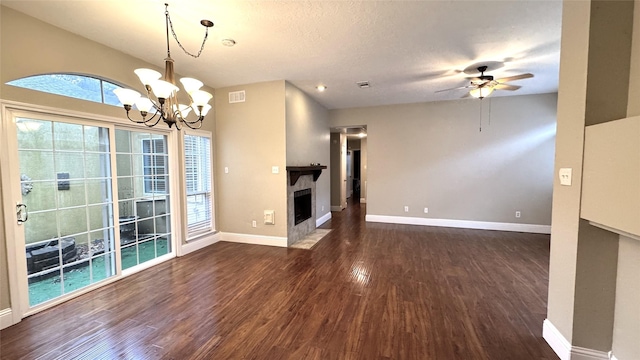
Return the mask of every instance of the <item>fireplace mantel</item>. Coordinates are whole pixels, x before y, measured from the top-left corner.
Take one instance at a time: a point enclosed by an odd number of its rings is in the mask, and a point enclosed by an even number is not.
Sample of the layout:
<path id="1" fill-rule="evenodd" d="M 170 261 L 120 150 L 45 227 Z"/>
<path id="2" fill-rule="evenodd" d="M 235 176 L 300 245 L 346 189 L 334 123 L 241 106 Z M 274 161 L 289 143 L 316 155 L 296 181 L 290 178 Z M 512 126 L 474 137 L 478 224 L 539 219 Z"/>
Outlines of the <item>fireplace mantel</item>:
<path id="1" fill-rule="evenodd" d="M 295 185 L 299 177 L 303 175 L 312 175 L 314 183 L 318 179 L 322 172 L 322 170 L 327 168 L 327 166 L 319 165 L 315 165 L 313 166 L 287 166 L 286 169 L 289 173 L 290 183 L 291 186 Z"/>

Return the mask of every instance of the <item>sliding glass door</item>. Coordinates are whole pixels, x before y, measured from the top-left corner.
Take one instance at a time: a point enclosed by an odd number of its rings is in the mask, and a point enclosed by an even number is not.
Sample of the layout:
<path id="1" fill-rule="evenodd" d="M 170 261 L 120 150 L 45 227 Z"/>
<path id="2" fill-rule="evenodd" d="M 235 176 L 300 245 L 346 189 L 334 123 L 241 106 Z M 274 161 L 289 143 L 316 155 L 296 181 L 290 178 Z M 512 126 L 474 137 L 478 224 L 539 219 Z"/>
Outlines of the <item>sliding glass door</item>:
<path id="1" fill-rule="evenodd" d="M 123 270 L 128 269 L 171 252 L 171 242 L 169 180 L 169 166 L 166 136 L 145 132 L 122 130 L 115 130 L 119 217 L 122 265 Z"/>
<path id="2" fill-rule="evenodd" d="M 7 189 L 17 190 L 6 194 L 5 208 L 15 206 L 17 221 L 12 229 L 11 248 L 18 257 L 11 270 L 17 272 L 20 301 L 25 313 L 43 309 L 60 298 L 104 281 L 151 266 L 175 255 L 172 245 L 169 144 L 167 135 L 160 132 L 131 130 L 89 119 L 19 110 L 9 110 L 4 113 L 15 123 L 14 132 L 6 137 L 9 153 L 2 161 L 8 165 Z"/>
<path id="3" fill-rule="evenodd" d="M 116 275 L 114 223 L 109 141 L 109 132 L 106 128 L 26 117 L 17 117 L 16 122 L 22 204 L 18 207 L 24 231 L 24 254 L 26 258 L 29 301 L 31 307 Z"/>

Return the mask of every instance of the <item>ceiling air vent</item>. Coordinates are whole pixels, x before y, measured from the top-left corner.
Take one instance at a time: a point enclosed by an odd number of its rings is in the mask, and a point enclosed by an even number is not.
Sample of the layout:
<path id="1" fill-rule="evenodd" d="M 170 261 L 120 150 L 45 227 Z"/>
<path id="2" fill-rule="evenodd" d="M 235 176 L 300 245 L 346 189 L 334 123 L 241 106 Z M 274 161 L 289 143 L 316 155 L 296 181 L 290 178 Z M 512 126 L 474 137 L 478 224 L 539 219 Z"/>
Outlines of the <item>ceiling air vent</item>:
<path id="1" fill-rule="evenodd" d="M 243 90 L 241 91 L 229 92 L 229 103 L 238 103 L 245 102 L 245 91 Z"/>
<path id="2" fill-rule="evenodd" d="M 360 88 L 368 88 L 370 87 L 370 83 L 367 81 L 358 81 L 360 82 L 356 82 L 357 86 Z"/>

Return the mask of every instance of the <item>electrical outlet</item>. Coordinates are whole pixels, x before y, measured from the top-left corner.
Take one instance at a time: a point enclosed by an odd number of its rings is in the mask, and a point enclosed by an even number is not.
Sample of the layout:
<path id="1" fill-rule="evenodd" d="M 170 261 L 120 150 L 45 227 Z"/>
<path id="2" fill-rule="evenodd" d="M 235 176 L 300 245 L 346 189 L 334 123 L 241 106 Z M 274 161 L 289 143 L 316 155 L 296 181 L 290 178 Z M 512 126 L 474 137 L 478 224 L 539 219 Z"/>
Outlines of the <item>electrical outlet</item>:
<path id="1" fill-rule="evenodd" d="M 429 212 L 429 210 L 427 206 L 426 208 L 425 206 L 424 211 L 425 214 Z"/>
<path id="2" fill-rule="evenodd" d="M 324 211 L 325 207 L 323 205 L 321 208 L 321 211 Z"/>
<path id="3" fill-rule="evenodd" d="M 570 168 L 560 168 L 559 171 L 560 184 L 564 186 L 571 186 L 572 182 L 572 169 Z"/>
<path id="4" fill-rule="evenodd" d="M 522 217 L 521 216 L 521 212 L 520 211 L 516 211 L 515 213 L 515 217 L 518 218 Z"/>
<path id="5" fill-rule="evenodd" d="M 252 222 L 252 227 L 255 228 L 257 227 L 257 222 L 258 221 L 254 220 Z"/>
<path id="6" fill-rule="evenodd" d="M 409 211 L 409 207 L 408 206 L 404 206 L 404 212 L 408 212 Z"/>
<path id="7" fill-rule="evenodd" d="M 272 173 L 274 174 L 278 174 L 279 172 L 279 167 L 277 166 L 272 166 Z"/>

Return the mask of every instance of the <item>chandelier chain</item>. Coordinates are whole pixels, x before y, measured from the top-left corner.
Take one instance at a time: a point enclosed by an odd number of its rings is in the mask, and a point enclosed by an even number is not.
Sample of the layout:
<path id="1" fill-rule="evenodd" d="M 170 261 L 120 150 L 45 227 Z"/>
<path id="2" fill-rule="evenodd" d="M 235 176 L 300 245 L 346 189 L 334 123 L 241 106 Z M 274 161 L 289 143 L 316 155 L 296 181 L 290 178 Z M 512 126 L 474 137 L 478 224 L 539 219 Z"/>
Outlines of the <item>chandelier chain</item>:
<path id="1" fill-rule="evenodd" d="M 181 49 L 188 55 L 194 58 L 196 58 L 200 57 L 200 56 L 203 51 L 206 41 L 208 37 L 208 27 L 205 27 L 205 35 L 199 51 L 195 55 L 186 50 L 185 48 L 178 39 L 178 38 L 174 30 L 173 26 L 168 10 L 166 12 L 167 19 L 173 36 L 176 41 Z"/>

